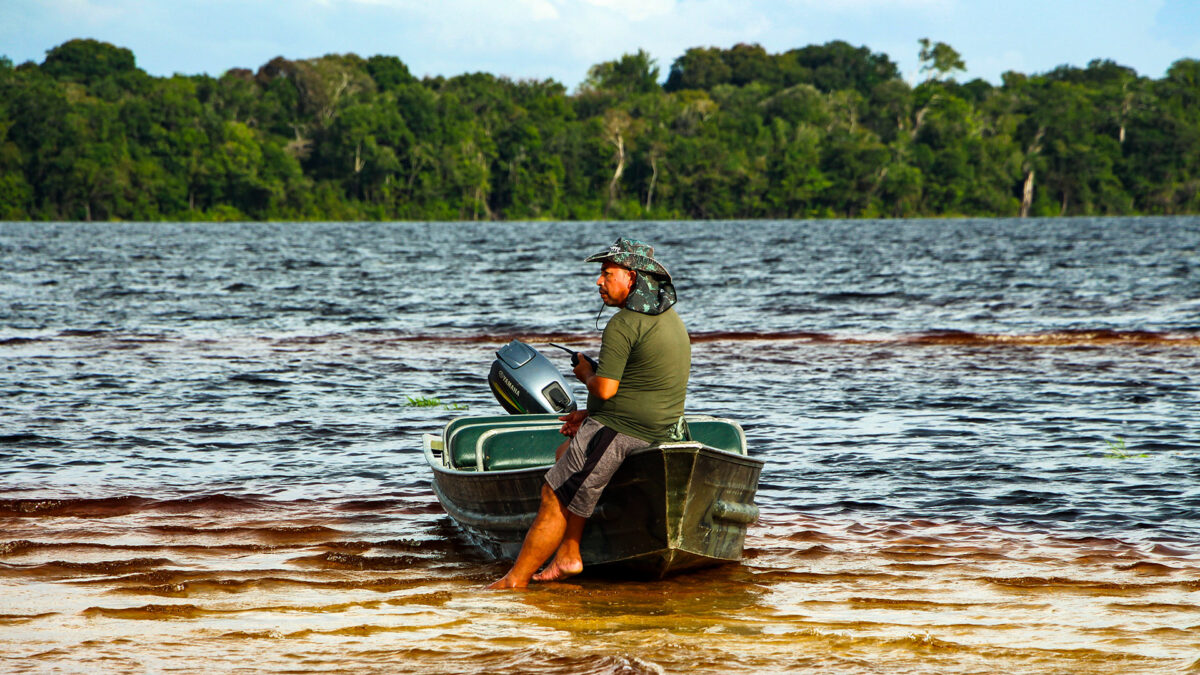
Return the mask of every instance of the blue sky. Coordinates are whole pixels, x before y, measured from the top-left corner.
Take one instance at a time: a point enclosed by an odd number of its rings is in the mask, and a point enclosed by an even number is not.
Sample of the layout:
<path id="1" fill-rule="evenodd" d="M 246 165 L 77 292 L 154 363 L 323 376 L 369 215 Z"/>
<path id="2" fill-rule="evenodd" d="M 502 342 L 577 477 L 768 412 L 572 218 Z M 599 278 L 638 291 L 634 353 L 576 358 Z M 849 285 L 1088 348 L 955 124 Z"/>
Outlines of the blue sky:
<path id="1" fill-rule="evenodd" d="M 42 61 L 47 50 L 71 38 L 90 37 L 133 49 L 141 67 L 154 75 L 220 73 L 235 66 L 256 69 L 277 55 L 296 60 L 330 53 L 385 54 L 399 56 L 416 76 L 482 71 L 517 78 L 553 78 L 573 89 L 584 79 L 589 66 L 643 48 L 656 58 L 664 79 L 672 62 L 689 47 L 757 42 L 772 52 L 839 39 L 890 55 L 907 79 L 917 79 L 919 37 L 950 43 L 964 56 L 968 72 L 959 81 L 979 76 L 996 84 L 1004 71 L 1043 72 L 1065 63 L 1080 66 L 1095 58 L 1108 58 L 1157 79 L 1175 59 L 1200 57 L 1200 0 L 153 0 L 0 0 L 0 53 L 15 62 Z"/>

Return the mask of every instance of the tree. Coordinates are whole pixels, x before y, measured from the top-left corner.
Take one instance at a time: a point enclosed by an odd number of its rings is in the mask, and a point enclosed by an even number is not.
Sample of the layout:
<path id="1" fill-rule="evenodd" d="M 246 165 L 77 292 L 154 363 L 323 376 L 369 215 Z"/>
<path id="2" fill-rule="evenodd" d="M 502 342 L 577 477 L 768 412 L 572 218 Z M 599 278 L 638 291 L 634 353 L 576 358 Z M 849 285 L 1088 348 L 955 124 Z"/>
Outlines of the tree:
<path id="1" fill-rule="evenodd" d="M 881 83 L 899 78 L 899 69 L 885 54 L 871 52 L 866 46 L 856 48 L 843 41 L 837 40 L 821 45 L 811 45 L 785 53 L 795 65 L 810 72 L 811 84 L 825 93 L 852 88 L 865 96 Z"/>
<path id="2" fill-rule="evenodd" d="M 606 141 L 612 144 L 614 149 L 613 160 L 615 165 L 608 186 L 608 197 L 605 207 L 606 217 L 616 198 L 619 184 L 626 165 L 626 137 L 631 131 L 634 126 L 634 120 L 624 111 L 617 109 L 611 109 L 606 114 L 604 120 L 604 136 Z"/>
<path id="3" fill-rule="evenodd" d="M 672 92 L 689 89 L 708 90 L 719 84 L 728 83 L 732 75 L 732 70 L 724 60 L 720 48 L 690 48 L 672 64 L 667 81 L 664 85 L 664 91 Z"/>
<path id="4" fill-rule="evenodd" d="M 416 82 L 416 78 L 412 76 L 408 68 L 399 58 L 392 56 L 375 55 L 366 60 L 366 69 L 378 88 L 383 91 L 393 90 L 403 85 L 408 85 Z"/>
<path id="5" fill-rule="evenodd" d="M 730 69 L 730 83 L 739 86 L 744 86 L 754 82 L 761 82 L 778 86 L 780 78 L 778 75 L 775 60 L 760 44 L 739 43 L 723 54 L 723 59 Z"/>
<path id="6" fill-rule="evenodd" d="M 780 118 L 773 122 L 771 131 L 775 148 L 768 156 L 766 171 L 769 187 L 765 199 L 768 210 L 765 215 L 777 218 L 801 218 L 819 215 L 818 198 L 833 184 L 820 169 L 820 151 L 823 138 L 818 128 L 804 124 L 793 127 Z"/>
<path id="7" fill-rule="evenodd" d="M 619 60 L 604 62 L 593 66 L 589 69 L 587 78 L 583 84 L 583 89 L 604 90 L 627 96 L 654 92 L 660 89 L 658 82 L 659 70 L 653 58 L 643 50 L 639 49 L 635 54 L 624 54 Z"/>
<path id="8" fill-rule="evenodd" d="M 942 80 L 953 80 L 953 73 L 965 71 L 966 65 L 959 53 L 946 43 L 940 42 L 933 43 L 927 38 L 922 38 L 918 41 L 921 47 L 919 54 L 922 65 L 920 72 L 929 74 L 930 78 Z"/>
<path id="9" fill-rule="evenodd" d="M 117 75 L 137 70 L 135 58 L 131 50 L 91 39 L 77 39 L 69 41 L 49 50 L 41 67 L 44 72 L 57 79 L 90 84 Z"/>

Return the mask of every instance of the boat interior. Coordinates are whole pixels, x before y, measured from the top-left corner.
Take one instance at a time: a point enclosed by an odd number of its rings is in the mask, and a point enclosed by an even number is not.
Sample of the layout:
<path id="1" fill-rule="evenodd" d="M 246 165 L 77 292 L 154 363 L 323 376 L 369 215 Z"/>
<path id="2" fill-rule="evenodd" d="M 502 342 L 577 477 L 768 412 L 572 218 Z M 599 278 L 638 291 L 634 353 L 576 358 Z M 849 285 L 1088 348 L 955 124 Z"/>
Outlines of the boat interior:
<path id="1" fill-rule="evenodd" d="M 526 469 L 550 465 L 554 462 L 556 449 L 565 438 L 559 432 L 561 424 L 556 414 L 540 415 L 511 415 L 458 418 L 447 424 L 439 443 L 433 442 L 434 449 L 442 450 L 443 463 L 449 468 L 465 471 L 497 471 Z M 685 417 L 687 436 L 680 444 L 698 444 L 739 455 L 747 455 L 744 432 L 738 424 L 729 420 L 699 415 L 689 415 Z"/>

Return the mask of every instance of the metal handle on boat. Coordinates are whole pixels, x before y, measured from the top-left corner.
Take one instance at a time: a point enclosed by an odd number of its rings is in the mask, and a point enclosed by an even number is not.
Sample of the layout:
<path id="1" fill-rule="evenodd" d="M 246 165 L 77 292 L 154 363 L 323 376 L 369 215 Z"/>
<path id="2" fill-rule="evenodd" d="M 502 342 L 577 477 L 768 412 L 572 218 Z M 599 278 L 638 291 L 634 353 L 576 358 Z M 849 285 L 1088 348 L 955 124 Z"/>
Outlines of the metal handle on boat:
<path id="1" fill-rule="evenodd" d="M 755 522 L 759 516 L 759 508 L 753 504 L 745 504 L 718 500 L 713 505 L 712 514 L 713 520 L 721 520 L 741 524 L 749 524 Z"/>

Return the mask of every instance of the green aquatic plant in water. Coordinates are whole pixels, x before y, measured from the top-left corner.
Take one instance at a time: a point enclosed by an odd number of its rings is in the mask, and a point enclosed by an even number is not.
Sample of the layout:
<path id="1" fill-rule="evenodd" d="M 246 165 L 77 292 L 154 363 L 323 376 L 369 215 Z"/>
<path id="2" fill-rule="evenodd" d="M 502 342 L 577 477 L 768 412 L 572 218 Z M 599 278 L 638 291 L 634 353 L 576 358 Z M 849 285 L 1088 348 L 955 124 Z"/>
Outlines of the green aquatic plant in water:
<path id="1" fill-rule="evenodd" d="M 468 404 L 453 404 L 449 403 L 443 404 L 439 398 L 435 397 L 417 397 L 407 396 L 407 407 L 436 407 L 440 406 L 446 410 L 456 411 L 469 409 Z"/>
<path id="2" fill-rule="evenodd" d="M 1138 457 L 1148 457 L 1148 453 L 1132 454 L 1127 450 L 1125 440 L 1122 438 L 1118 437 L 1113 440 L 1105 439 L 1109 449 L 1105 457 L 1112 459 L 1126 459 Z"/>

